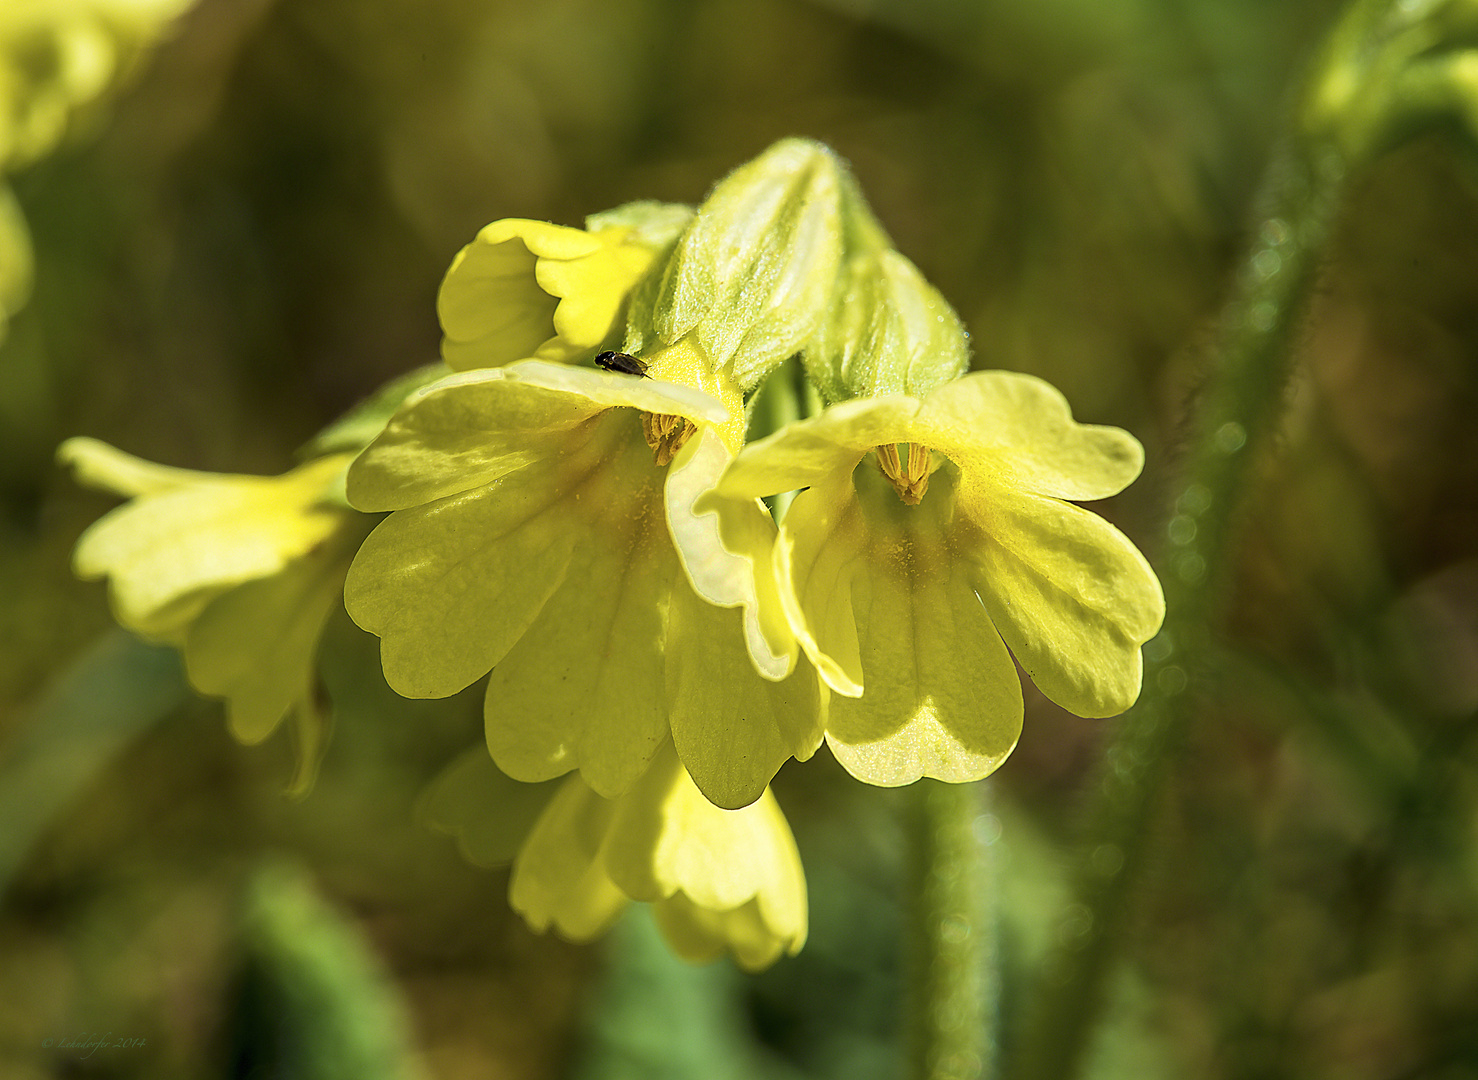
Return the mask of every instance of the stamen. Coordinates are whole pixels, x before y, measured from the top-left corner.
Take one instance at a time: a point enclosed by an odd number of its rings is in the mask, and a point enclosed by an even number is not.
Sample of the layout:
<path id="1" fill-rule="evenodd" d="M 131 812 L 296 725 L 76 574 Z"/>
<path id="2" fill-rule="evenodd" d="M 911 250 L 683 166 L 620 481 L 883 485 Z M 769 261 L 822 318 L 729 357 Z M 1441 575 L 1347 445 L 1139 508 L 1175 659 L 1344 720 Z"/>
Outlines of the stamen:
<path id="1" fill-rule="evenodd" d="M 907 443 L 907 456 L 906 465 L 900 460 L 897 445 L 889 443 L 875 447 L 881 470 L 892 484 L 903 502 L 909 505 L 918 505 L 928 488 L 931 458 L 928 447 L 915 443 Z"/>
<path id="2" fill-rule="evenodd" d="M 697 430 L 695 425 L 685 417 L 663 414 L 654 414 L 643 412 L 641 418 L 645 439 L 654 452 L 654 462 L 659 466 L 668 465 L 687 441 Z"/>

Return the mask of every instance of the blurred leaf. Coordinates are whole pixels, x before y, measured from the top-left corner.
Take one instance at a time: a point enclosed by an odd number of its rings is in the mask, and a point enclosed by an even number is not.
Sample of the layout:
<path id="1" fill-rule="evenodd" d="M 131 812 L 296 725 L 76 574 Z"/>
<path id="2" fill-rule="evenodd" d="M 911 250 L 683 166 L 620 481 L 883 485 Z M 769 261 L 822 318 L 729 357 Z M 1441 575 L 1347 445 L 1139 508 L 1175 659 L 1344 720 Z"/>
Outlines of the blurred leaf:
<path id="1" fill-rule="evenodd" d="M 32 708 L 0 765 L 0 895 L 4 891 L 39 835 L 53 819 L 135 737 L 168 714 L 190 695 L 175 650 L 143 643 L 120 629 L 103 637 L 65 672 Z"/>
<path id="2" fill-rule="evenodd" d="M 588 1019 L 587 1049 L 572 1075 L 577 1080 L 796 1080 L 801 1074 L 758 1049 L 742 1018 L 741 977 L 727 961 L 702 967 L 686 963 L 673 956 L 651 917 L 649 905 L 633 905 L 611 934 L 606 977 Z"/>
<path id="3" fill-rule="evenodd" d="M 287 865 L 271 865 L 259 871 L 249 886 L 243 918 L 244 956 L 238 976 L 237 1002 L 226 1075 L 244 1080 L 287 1078 L 294 1080 L 415 1080 L 423 1075 L 411 1052 L 405 1010 L 357 929 L 323 901 L 303 871 Z"/>

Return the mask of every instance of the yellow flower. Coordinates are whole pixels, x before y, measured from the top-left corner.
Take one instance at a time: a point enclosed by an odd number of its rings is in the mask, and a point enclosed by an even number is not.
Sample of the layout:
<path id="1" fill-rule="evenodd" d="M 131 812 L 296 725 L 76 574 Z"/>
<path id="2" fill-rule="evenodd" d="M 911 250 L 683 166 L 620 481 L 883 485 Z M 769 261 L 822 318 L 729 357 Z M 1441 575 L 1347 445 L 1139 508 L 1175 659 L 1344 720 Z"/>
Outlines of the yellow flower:
<path id="1" fill-rule="evenodd" d="M 348 473 L 348 499 L 361 510 L 393 512 L 366 540 L 347 575 L 345 603 L 356 623 L 381 637 L 384 675 L 395 690 L 408 697 L 450 696 L 491 671 L 485 705 L 487 743 L 499 767 L 517 780 L 536 783 L 576 769 L 601 797 L 617 797 L 635 783 L 670 733 L 696 784 L 718 805 L 734 808 L 754 801 L 786 758 L 809 756 L 820 742 L 818 686 L 813 677 L 777 680 L 791 669 L 793 641 L 762 642 L 775 621 L 762 621 L 736 581 L 727 581 L 729 609 L 713 606 L 695 592 L 674 547 L 670 522 L 722 469 L 743 431 L 738 388 L 714 374 L 700 348 L 687 339 L 648 357 L 650 379 L 534 360 L 449 376 L 412 397 Z M 744 635 L 772 665 L 763 678 L 739 643 Z M 699 567 L 705 582 L 721 581 L 723 573 Z M 731 569 L 744 562 L 720 553 Z M 753 530 L 752 516 L 736 528 Z"/>
<path id="2" fill-rule="evenodd" d="M 880 785 L 901 785 L 927 775 L 949 781 L 974 780 L 994 770 L 1016 745 L 1024 706 L 1013 657 L 1047 697 L 1080 716 L 1113 716 L 1137 699 L 1142 673 L 1140 646 L 1158 630 L 1165 606 L 1158 581 L 1141 554 L 1111 524 L 1065 500 L 1095 500 L 1117 493 L 1139 474 L 1144 456 L 1136 439 L 1120 429 L 1076 424 L 1061 394 L 1040 379 L 1007 372 L 977 372 L 939 386 L 921 399 L 902 395 L 853 400 L 791 425 L 742 450 L 717 487 L 718 496 L 741 499 L 802 489 L 782 521 L 772 558 L 783 605 L 802 646 L 832 691 L 825 736 L 835 755 L 855 777 Z M 708 497 L 696 505 L 723 513 L 727 503 Z"/>
<path id="3" fill-rule="evenodd" d="M 0 176 L 27 166 L 48 153 L 63 139 L 73 112 L 100 96 L 147 45 L 164 32 L 170 21 L 187 8 L 192 0 L 5 0 L 0 5 Z M 0 341 L 6 336 L 8 318 L 23 306 L 30 294 L 33 256 L 27 225 L 9 187 L 0 182 Z"/>
<path id="4" fill-rule="evenodd" d="M 631 900 L 652 903 L 657 922 L 676 953 L 691 961 L 707 961 L 728 951 L 745 970 L 763 970 L 784 954 L 794 955 L 803 946 L 807 932 L 807 906 L 804 874 L 788 823 L 768 788 L 755 803 L 738 810 L 717 809 L 692 783 L 667 742 L 639 783 L 617 800 L 602 799 L 576 777 L 566 780 L 539 818 L 514 862 L 509 901 L 537 931 L 554 927 L 570 939 L 585 940 L 603 933 Z"/>
<path id="5" fill-rule="evenodd" d="M 629 294 L 692 212 L 686 207 L 641 202 L 595 217 L 589 231 L 523 219 L 505 219 L 486 226 L 455 258 L 438 295 L 438 312 L 444 332 L 443 357 L 453 370 L 496 367 L 527 357 L 564 362 L 587 357 L 618 334 Z"/>
<path id="6" fill-rule="evenodd" d="M 300 768 L 290 790 L 303 795 L 311 785 L 329 721 L 317 688 L 314 657 L 324 623 L 339 600 L 350 557 L 367 530 L 369 519 L 345 506 L 338 495 L 350 453 L 319 458 L 278 477 L 214 474 L 155 465 L 91 439 L 73 438 L 62 445 L 58 457 L 85 483 L 132 499 L 91 526 L 77 542 L 74 569 L 84 579 L 108 578 L 111 605 L 120 624 L 141 636 L 181 647 L 189 680 L 202 693 L 226 698 L 230 730 L 249 745 L 264 740 L 288 714 L 294 716 Z"/>
<path id="7" fill-rule="evenodd" d="M 72 111 L 101 94 L 138 51 L 158 36 L 193 0 L 9 0 L 0 7 L 0 168 L 12 169 L 43 156 L 61 140 Z"/>
<path id="8" fill-rule="evenodd" d="M 23 307 L 31 292 L 34 267 L 34 255 L 25 219 L 9 187 L 0 181 L 0 345 L 7 335 L 9 317 Z"/>

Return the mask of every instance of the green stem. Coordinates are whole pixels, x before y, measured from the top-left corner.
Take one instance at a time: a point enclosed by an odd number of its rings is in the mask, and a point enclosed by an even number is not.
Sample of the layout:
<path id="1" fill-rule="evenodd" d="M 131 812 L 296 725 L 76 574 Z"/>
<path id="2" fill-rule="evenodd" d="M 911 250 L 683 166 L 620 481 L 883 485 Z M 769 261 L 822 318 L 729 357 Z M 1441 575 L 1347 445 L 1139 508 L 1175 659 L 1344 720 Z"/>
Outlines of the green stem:
<path id="1" fill-rule="evenodd" d="M 769 374 L 755 395 L 751 404 L 746 436 L 747 442 L 756 442 L 791 423 L 816 415 L 822 410 L 822 403 L 816 389 L 809 382 L 799 356 L 788 359 Z M 765 500 L 777 522 L 782 521 L 797 491 L 779 493 Z"/>
<path id="2" fill-rule="evenodd" d="M 1161 566 L 1167 611 L 1164 629 L 1146 649 L 1145 690 L 1140 704 L 1117 723 L 1086 819 L 1094 831 L 1084 850 L 1075 882 L 1075 895 L 1024 1022 L 1014 1080 L 1066 1080 L 1079 1072 L 1124 921 L 1127 892 L 1144 858 L 1144 841 L 1170 772 L 1169 766 L 1207 682 L 1210 642 L 1232 566 L 1235 511 L 1257 449 L 1275 422 L 1291 366 L 1291 346 L 1335 216 L 1346 173 L 1346 159 L 1329 143 L 1307 139 L 1286 148 L 1269 170 L 1255 242 L 1219 324 L 1181 483 L 1175 490 Z"/>
<path id="3" fill-rule="evenodd" d="M 991 861 L 994 820 L 987 811 L 989 784 L 950 784 L 924 779 L 912 789 L 912 863 L 914 944 L 910 959 L 911 1076 L 916 1080 L 972 1080 L 996 1076 L 999 981 L 998 917 L 995 911 Z"/>

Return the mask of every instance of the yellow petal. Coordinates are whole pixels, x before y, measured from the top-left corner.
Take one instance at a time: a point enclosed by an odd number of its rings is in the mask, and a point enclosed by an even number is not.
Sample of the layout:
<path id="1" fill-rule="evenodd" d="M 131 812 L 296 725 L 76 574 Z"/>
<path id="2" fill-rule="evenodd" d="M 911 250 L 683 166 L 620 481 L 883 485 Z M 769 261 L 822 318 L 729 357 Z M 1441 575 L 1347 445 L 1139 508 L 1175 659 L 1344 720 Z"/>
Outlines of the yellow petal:
<path id="1" fill-rule="evenodd" d="M 296 560 L 277 574 L 232 588 L 211 602 L 188 629 L 183 651 L 190 683 L 203 693 L 226 698 L 231 734 L 246 744 L 264 741 L 293 707 L 307 701 L 310 710 L 299 721 L 307 724 L 321 715 L 316 706 L 316 646 L 330 612 L 340 604 L 344 574 L 360 531 L 356 527 L 320 550 Z M 305 733 L 314 744 L 322 741 Z"/>
<path id="2" fill-rule="evenodd" d="M 594 234 L 604 242 L 597 250 L 582 258 L 570 261 L 541 260 L 536 272 L 538 283 L 543 290 L 562 299 L 554 313 L 553 324 L 563 349 L 546 348 L 538 354 L 552 359 L 575 356 L 593 350 L 619 329 L 618 317 L 632 288 L 651 265 L 655 252 L 650 248 L 615 241 L 626 234 L 624 229 Z"/>
<path id="3" fill-rule="evenodd" d="M 782 679 L 793 669 L 798 651 L 796 639 L 785 616 L 770 558 L 777 530 L 768 511 L 759 500 L 705 500 L 705 510 L 697 511 L 696 504 L 713 486 L 732 458 L 719 436 L 708 428 L 686 445 L 669 467 L 665 491 L 665 503 L 669 528 L 689 581 L 698 594 L 715 606 L 743 608 L 744 637 L 756 669 L 767 679 Z"/>
<path id="4" fill-rule="evenodd" d="M 752 804 L 788 758 L 808 759 L 821 742 L 823 718 L 818 682 L 812 669 L 804 667 L 779 682 L 759 676 L 741 644 L 739 612 L 711 606 L 684 586 L 673 591 L 668 613 L 666 684 L 668 719 L 679 756 L 702 793 L 717 806 L 734 809 Z"/>
<path id="5" fill-rule="evenodd" d="M 612 880 L 632 899 L 658 901 L 682 893 L 697 906 L 717 912 L 728 912 L 755 900 L 766 923 L 799 942 L 804 939 L 806 901 L 804 875 L 791 831 L 773 796 L 767 790 L 759 800 L 740 810 L 719 810 L 697 790 L 668 746 L 635 788 L 617 801 L 602 848 L 602 857 Z"/>
<path id="6" fill-rule="evenodd" d="M 564 580 L 489 678 L 485 710 L 487 743 L 500 768 L 521 781 L 543 781 L 578 767 L 585 782 L 605 797 L 621 793 L 635 781 L 666 736 L 668 723 L 663 654 L 667 597 L 682 578 L 661 514 L 661 472 L 652 465 L 644 447 L 627 444 L 626 461 L 612 461 L 581 492 L 591 516 L 566 522 L 565 531 L 580 537 L 567 562 Z M 648 482 L 633 482 L 632 473 Z"/>
<path id="7" fill-rule="evenodd" d="M 899 396 L 852 400 L 830 407 L 818 415 L 788 425 L 764 439 L 744 447 L 717 487 L 719 494 L 731 498 L 754 498 L 813 486 L 851 472 L 867 451 L 884 443 L 908 441 L 911 422 L 920 405 L 916 399 Z"/>
<path id="8" fill-rule="evenodd" d="M 290 710 L 295 760 L 294 774 L 284 793 L 291 799 L 304 799 L 311 793 L 329 742 L 333 721 L 330 702 L 317 685 L 309 685 Z"/>
<path id="9" fill-rule="evenodd" d="M 420 505 L 494 482 L 534 462 L 564 454 L 569 443 L 582 437 L 576 429 L 603 411 L 623 407 L 639 412 L 674 414 L 709 423 L 727 419 L 724 407 L 704 393 L 686 387 L 589 369 L 531 361 L 494 370 L 461 373 L 440 381 L 411 396 L 379 436 L 354 463 L 347 478 L 350 504 L 367 511 L 396 510 Z"/>
<path id="10" fill-rule="evenodd" d="M 659 250 L 631 228 L 606 228 L 593 232 L 522 219 L 508 219 L 490 224 L 454 260 L 438 295 L 438 312 L 444 331 L 443 354 L 448 365 L 457 370 L 495 367 L 530 356 L 564 362 L 589 353 L 615 334 L 628 296 Z"/>
<path id="11" fill-rule="evenodd" d="M 774 553 L 774 567 L 783 605 L 801 646 L 827 685 L 839 694 L 855 698 L 863 693 L 863 670 L 859 647 L 857 621 L 852 599 L 852 582 L 865 560 L 868 531 L 849 474 L 828 475 L 795 498 L 783 522 Z"/>
<path id="12" fill-rule="evenodd" d="M 208 473 L 156 464 L 123 452 L 99 440 L 86 437 L 74 437 L 63 442 L 57 452 L 58 463 L 70 469 L 78 482 L 87 486 L 126 497 L 157 493 L 210 480 L 227 480 L 227 474 Z"/>
<path id="13" fill-rule="evenodd" d="M 553 927 L 572 940 L 588 940 L 606 931 L 630 901 L 611 881 L 597 855 L 614 811 L 611 803 L 598 796 L 573 776 L 563 783 L 539 818 L 515 860 L 509 888 L 509 902 L 537 932 Z"/>
<path id="14" fill-rule="evenodd" d="M 1057 500 L 984 487 L 961 491 L 961 515 L 956 524 L 956 550 L 973 563 L 975 584 L 998 629 L 1029 676 L 1049 698 L 1080 717 L 1112 716 L 1127 709 L 1138 697 L 1142 674 L 1140 647 L 1157 632 L 1164 615 L 1164 601 L 1159 582 L 1143 556 L 1116 528 L 1092 513 Z"/>
<path id="15" fill-rule="evenodd" d="M 953 475 L 941 471 L 927 501 L 915 507 L 902 505 L 883 476 L 859 470 L 855 517 L 846 534 L 853 557 L 851 593 L 864 691 L 860 697 L 835 697 L 829 702 L 827 741 L 837 759 L 860 780 L 893 787 L 927 776 L 951 782 L 975 780 L 993 771 L 1015 747 L 1021 728 L 1023 706 L 1019 675 L 972 585 L 973 566 L 957 562 L 944 527 L 953 500 L 949 498 Z"/>
<path id="16" fill-rule="evenodd" d="M 676 378 L 664 378 L 660 359 L 653 359 L 652 378 L 642 378 L 589 368 L 532 361 L 511 366 L 507 373 L 522 383 L 564 392 L 588 400 L 596 408 L 625 407 L 650 413 L 683 416 L 699 424 L 722 424 L 730 419 L 730 408 L 713 393 L 708 392 L 712 387 L 695 386 Z M 729 396 L 730 403 L 738 403 L 738 396 Z"/>
<path id="17" fill-rule="evenodd" d="M 232 734 L 247 744 L 262 741 L 289 715 L 293 720 L 298 766 L 288 794 L 301 798 L 312 787 L 331 721 L 316 684 L 315 652 L 324 622 L 340 601 L 344 575 L 353 549 L 364 534 L 366 520 L 332 499 L 351 455 L 329 455 L 276 478 L 208 474 L 153 465 L 92 440 L 73 439 L 58 454 L 87 481 L 136 498 L 95 524 L 79 542 L 76 559 L 79 574 L 108 577 L 119 621 L 139 633 L 169 640 L 183 648 L 188 679 L 202 693 L 224 697 Z"/>
<path id="18" fill-rule="evenodd" d="M 1097 500 L 1118 493 L 1138 476 L 1143 466 L 1143 447 L 1128 433 L 1118 428 L 1079 424 L 1072 419 L 1067 400 L 1053 386 L 1033 376 L 1005 371 L 978 371 L 935 388 L 923 401 L 908 438 L 949 455 L 969 478 L 989 478 L 993 483 L 1027 492 L 1071 500 Z"/>
<path id="19" fill-rule="evenodd" d="M 197 473 L 175 485 L 147 492 L 96 522 L 80 538 L 74 558 L 75 571 L 83 578 L 109 577 L 111 601 L 120 624 L 143 635 L 162 639 L 179 634 L 209 601 L 231 586 L 275 574 L 291 561 L 327 542 L 343 524 L 345 511 L 320 501 L 349 461 L 344 454 L 312 461 L 278 478 Z"/>
<path id="20" fill-rule="evenodd" d="M 358 625 L 381 638 L 382 669 L 391 687 L 406 697 L 449 697 L 488 672 L 516 643 L 563 580 L 574 546 L 587 527 L 564 486 L 562 461 L 547 458 L 482 487 L 391 515 L 372 532 L 356 555 L 345 584 L 345 607 Z M 600 447 L 587 443 L 578 463 L 589 468 Z"/>
<path id="21" fill-rule="evenodd" d="M 699 906 L 682 892 L 652 905 L 655 919 L 668 944 L 679 957 L 693 963 L 707 962 L 729 953 L 741 969 L 753 973 L 765 970 L 783 955 L 796 955 L 804 945 L 807 931 L 803 910 L 799 926 L 768 918 L 758 898 L 728 911 L 717 911 Z"/>
<path id="22" fill-rule="evenodd" d="M 437 310 L 445 335 L 443 354 L 448 365 L 457 370 L 496 366 L 536 355 L 540 347 L 556 336 L 553 321 L 559 298 L 539 286 L 535 272 L 541 257 L 559 260 L 582 258 L 600 249 L 601 241 L 583 230 L 523 219 L 505 219 L 488 225 L 454 259 L 438 294 Z"/>
<path id="23" fill-rule="evenodd" d="M 974 781 L 994 771 L 1013 750 L 1019 738 L 1024 710 L 1017 670 L 964 573 L 945 564 L 922 574 L 904 574 L 899 566 L 870 561 L 854 587 L 866 690 L 860 698 L 833 697 L 827 721 L 827 743 L 840 763 L 859 780 L 882 786 L 900 786 L 926 776 L 950 782 Z"/>

